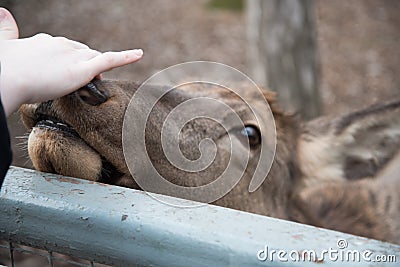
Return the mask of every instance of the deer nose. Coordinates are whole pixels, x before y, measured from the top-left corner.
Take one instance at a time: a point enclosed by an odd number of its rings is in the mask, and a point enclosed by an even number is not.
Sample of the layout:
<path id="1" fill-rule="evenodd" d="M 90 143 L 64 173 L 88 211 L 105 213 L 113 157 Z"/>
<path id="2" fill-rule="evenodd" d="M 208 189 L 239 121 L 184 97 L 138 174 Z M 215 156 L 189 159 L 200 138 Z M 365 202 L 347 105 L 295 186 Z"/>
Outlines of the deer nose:
<path id="1" fill-rule="evenodd" d="M 97 106 L 107 101 L 109 97 L 108 96 L 106 92 L 103 92 L 97 89 L 96 85 L 91 82 L 86 85 L 78 90 L 75 94 L 84 102 L 88 104 L 93 106 Z"/>

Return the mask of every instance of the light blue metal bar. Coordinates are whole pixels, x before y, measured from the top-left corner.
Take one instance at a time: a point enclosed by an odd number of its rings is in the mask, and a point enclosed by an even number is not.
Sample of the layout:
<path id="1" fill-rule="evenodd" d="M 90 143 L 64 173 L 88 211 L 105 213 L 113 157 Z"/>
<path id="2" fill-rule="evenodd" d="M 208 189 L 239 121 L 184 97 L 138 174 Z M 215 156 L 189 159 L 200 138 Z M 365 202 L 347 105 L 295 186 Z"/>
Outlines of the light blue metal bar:
<path id="1" fill-rule="evenodd" d="M 0 195 L 0 238 L 85 259 L 116 266 L 131 266 L 135 264 L 146 266 L 339 266 L 347 265 L 354 266 L 398 266 L 400 258 L 400 246 L 309 226 L 210 205 L 194 208 L 177 208 L 161 203 L 141 191 L 106 185 L 19 168 L 12 167 L 8 173 Z M 349 250 L 367 253 L 370 259 L 377 255 L 394 255 L 390 260 L 398 262 L 390 263 L 366 262 L 362 257 L 360 261 L 331 260 L 328 254 L 313 261 L 296 261 L 296 255 L 309 255 L 308 251 L 314 250 L 318 253 L 330 248 L 343 252 Z M 338 249 L 338 240 L 343 240 L 347 248 Z M 176 199 L 177 202 L 188 202 Z M 281 251 L 287 252 L 285 257 Z M 277 259 L 280 252 L 281 260 Z"/>

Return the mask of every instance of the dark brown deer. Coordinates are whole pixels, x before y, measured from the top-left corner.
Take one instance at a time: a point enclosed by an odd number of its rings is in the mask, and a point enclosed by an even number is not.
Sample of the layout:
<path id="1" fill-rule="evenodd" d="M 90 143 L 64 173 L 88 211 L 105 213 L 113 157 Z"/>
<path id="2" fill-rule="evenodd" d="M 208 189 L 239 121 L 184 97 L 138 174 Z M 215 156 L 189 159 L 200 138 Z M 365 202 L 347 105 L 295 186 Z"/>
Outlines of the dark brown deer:
<path id="1" fill-rule="evenodd" d="M 239 140 L 246 138 L 251 141 L 249 162 L 243 178 L 228 194 L 214 203 L 226 207 L 305 223 L 400 244 L 399 215 L 399 197 L 400 177 L 391 170 L 400 164 L 400 159 L 392 160 L 400 147 L 400 100 L 381 104 L 337 118 L 320 118 L 312 122 L 302 123 L 293 115 L 287 114 L 278 108 L 272 93 L 264 94 L 272 109 L 276 125 L 277 139 L 276 155 L 267 179 L 255 192 L 250 193 L 248 189 L 255 162 L 259 157 L 261 139 L 269 137 L 260 135 L 260 126 L 253 122 L 251 110 L 236 95 L 221 89 L 194 86 L 190 88 L 177 89 L 169 93 L 158 103 L 149 119 L 146 130 L 146 143 L 149 155 L 155 167 L 163 177 L 175 183 L 187 186 L 194 186 L 210 182 L 224 170 L 229 156 L 224 147 L 227 135 L 215 122 L 201 118 L 190 121 L 182 130 L 181 154 L 190 159 L 198 158 L 198 141 L 210 136 L 218 147 L 218 152 L 212 165 L 205 170 L 191 174 L 190 179 L 183 179 L 183 173 L 169 162 L 163 153 L 159 135 L 163 119 L 178 104 L 199 95 L 212 97 L 228 103 L 240 116 L 250 132 L 236 131 L 230 136 Z M 139 189 L 126 166 L 122 149 L 122 126 L 124 114 L 130 99 L 138 87 L 136 83 L 95 79 L 91 84 L 68 96 L 44 103 L 22 106 L 20 110 L 24 124 L 30 131 L 28 147 L 30 157 L 37 170 Z M 254 98 L 251 105 L 256 107 L 260 99 Z M 389 161 L 397 161 L 391 166 L 387 167 Z"/>

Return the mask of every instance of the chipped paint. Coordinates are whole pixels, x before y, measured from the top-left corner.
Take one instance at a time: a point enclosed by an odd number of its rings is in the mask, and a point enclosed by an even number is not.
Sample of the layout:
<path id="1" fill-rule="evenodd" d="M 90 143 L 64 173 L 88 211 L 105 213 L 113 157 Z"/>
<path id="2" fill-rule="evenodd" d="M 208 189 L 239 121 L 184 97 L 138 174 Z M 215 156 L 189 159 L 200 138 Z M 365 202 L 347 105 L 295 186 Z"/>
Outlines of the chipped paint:
<path id="1" fill-rule="evenodd" d="M 68 177 L 58 176 L 56 177 L 49 178 L 47 177 L 46 176 L 45 180 L 52 183 L 55 179 L 58 182 L 62 182 L 75 184 L 79 184 L 82 182 L 78 179 Z"/>

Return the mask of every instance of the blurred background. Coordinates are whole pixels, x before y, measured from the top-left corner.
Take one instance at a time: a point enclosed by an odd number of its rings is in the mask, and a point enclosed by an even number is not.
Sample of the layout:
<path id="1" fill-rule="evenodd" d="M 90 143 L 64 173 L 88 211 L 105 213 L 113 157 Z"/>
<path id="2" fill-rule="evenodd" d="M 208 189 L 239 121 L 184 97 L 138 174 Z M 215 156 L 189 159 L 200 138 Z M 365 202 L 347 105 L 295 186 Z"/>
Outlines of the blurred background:
<path id="1" fill-rule="evenodd" d="M 64 0 L 60 1 L 44 0 L 2 0 L 0 5 L 9 9 L 16 18 L 20 31 L 20 37 L 28 37 L 40 32 L 45 32 L 55 36 L 63 36 L 86 43 L 93 48 L 103 51 L 142 48 L 145 54 L 143 59 L 135 64 L 105 73 L 106 78 L 143 81 L 159 70 L 178 63 L 195 60 L 207 60 L 220 62 L 234 67 L 247 74 L 262 86 L 278 91 L 281 102 L 286 109 L 298 111 L 305 120 L 321 115 L 337 115 L 367 106 L 378 101 L 384 101 L 400 95 L 400 0 L 355 0 L 351 1 L 305 0 L 176 0 L 172 1 L 158 0 L 145 1 L 133 0 Z M 14 166 L 31 166 L 22 144 L 24 139 L 18 138 L 26 133 L 17 113 L 9 118 L 14 155 Z"/>

